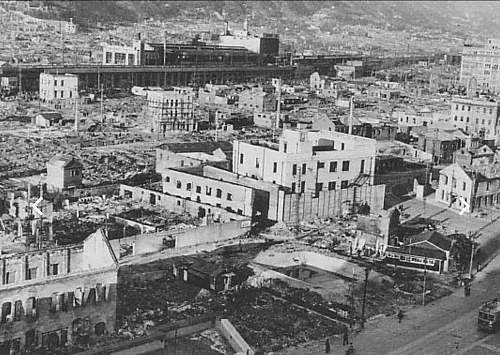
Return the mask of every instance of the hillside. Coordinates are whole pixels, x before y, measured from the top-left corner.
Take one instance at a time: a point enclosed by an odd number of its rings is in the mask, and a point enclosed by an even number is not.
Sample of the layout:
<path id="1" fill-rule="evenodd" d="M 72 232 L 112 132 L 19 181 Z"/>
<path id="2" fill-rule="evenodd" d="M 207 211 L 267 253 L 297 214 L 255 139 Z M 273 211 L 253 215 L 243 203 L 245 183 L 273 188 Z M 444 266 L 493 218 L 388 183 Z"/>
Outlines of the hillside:
<path id="1" fill-rule="evenodd" d="M 227 1 L 61 1 L 43 1 L 51 6 L 54 12 L 61 18 L 73 17 L 81 24 L 91 24 L 96 22 L 113 23 L 131 23 L 150 18 L 169 21 L 196 17 L 205 18 L 212 15 L 226 18 L 236 22 L 247 16 L 259 26 L 275 22 L 278 27 L 294 24 L 307 23 L 313 18 L 317 19 L 321 29 L 325 29 L 335 24 L 351 24 L 369 25 L 397 30 L 421 28 L 464 35 L 466 31 L 478 35 L 483 35 L 500 30 L 500 24 L 496 21 L 500 8 L 500 4 L 495 2 L 467 1 L 409 2 L 369 1 L 251 1 L 245 2 Z"/>

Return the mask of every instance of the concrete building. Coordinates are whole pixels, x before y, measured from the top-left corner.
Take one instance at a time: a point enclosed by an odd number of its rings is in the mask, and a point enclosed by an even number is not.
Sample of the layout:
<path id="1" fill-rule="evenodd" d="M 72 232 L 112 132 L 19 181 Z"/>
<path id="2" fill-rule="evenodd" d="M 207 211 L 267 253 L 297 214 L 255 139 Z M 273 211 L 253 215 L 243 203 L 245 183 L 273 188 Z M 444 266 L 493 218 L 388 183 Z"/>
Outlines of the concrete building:
<path id="1" fill-rule="evenodd" d="M 363 65 L 361 61 L 349 61 L 345 64 L 339 64 L 334 66 L 338 78 L 342 78 L 346 80 L 354 80 L 363 76 L 363 72 L 364 70 Z"/>
<path id="2" fill-rule="evenodd" d="M 422 151 L 432 154 L 434 163 L 439 164 L 447 164 L 452 162 L 454 152 L 461 148 L 465 147 L 465 141 L 467 136 L 461 132 L 447 131 L 436 129 L 432 129 L 419 134 L 418 139 L 418 148 Z"/>
<path id="3" fill-rule="evenodd" d="M 138 40 L 134 40 L 131 47 L 125 46 L 105 44 L 102 45 L 103 49 L 102 64 L 105 65 L 142 65 L 142 53 L 144 50 L 145 45 L 142 41 Z"/>
<path id="4" fill-rule="evenodd" d="M 58 155 L 47 162 L 47 188 L 50 190 L 61 190 L 73 187 L 79 187 L 82 185 L 83 165 L 75 158 L 71 156 Z"/>
<path id="5" fill-rule="evenodd" d="M 238 107 L 246 110 L 262 112 L 267 111 L 275 111 L 277 106 L 277 102 L 275 94 L 265 92 L 261 87 L 253 87 L 240 93 L 239 96 Z"/>
<path id="6" fill-rule="evenodd" d="M 392 118 L 397 121 L 398 131 L 409 134 L 416 127 L 433 127 L 437 119 L 437 113 L 433 113 L 431 110 L 423 108 L 425 109 L 419 109 L 397 110 L 392 113 Z"/>
<path id="7" fill-rule="evenodd" d="M 235 141 L 233 145 L 233 172 L 265 181 L 272 182 L 287 188 L 293 193 L 301 193 L 308 192 L 315 194 L 321 191 L 344 189 L 361 179 L 373 185 L 373 179 L 376 149 L 374 140 L 336 132 L 324 131 L 298 131 L 285 129 L 278 143 L 259 141 Z"/>
<path id="8" fill-rule="evenodd" d="M 79 244 L 0 255 L 0 298 L 1 302 L 0 317 L 0 353 L 5 354 L 19 353 L 24 350 L 34 353 L 53 352 L 59 347 L 71 344 L 87 345 L 92 339 L 114 331 L 116 315 L 116 292 L 118 263 L 106 237 L 100 229 Z"/>
<path id="9" fill-rule="evenodd" d="M 151 131 L 164 136 L 169 132 L 174 131 L 193 131 L 197 129 L 196 122 L 194 116 L 194 109 L 193 105 L 194 99 L 194 93 L 192 88 L 186 87 L 175 87 L 169 90 L 153 91 L 147 91 L 147 110 L 151 126 Z"/>
<path id="10" fill-rule="evenodd" d="M 71 74 L 58 74 L 40 73 L 39 99 L 44 102 L 52 102 L 56 100 L 70 100 L 78 98 L 78 76 Z"/>
<path id="11" fill-rule="evenodd" d="M 253 121 L 255 126 L 265 128 L 271 129 L 276 127 L 276 120 L 277 112 L 263 112 L 255 111 L 253 115 Z M 279 128 L 283 127 L 284 122 L 288 122 L 289 118 L 287 114 L 280 113 Z"/>
<path id="12" fill-rule="evenodd" d="M 338 98 L 342 90 L 346 88 L 343 80 L 339 80 L 338 78 L 331 78 L 327 76 L 320 75 L 318 72 L 313 72 L 310 77 L 310 90 L 320 97 L 327 98 Z"/>
<path id="13" fill-rule="evenodd" d="M 172 168 L 165 171 L 162 175 L 162 187 L 163 193 L 225 209 L 231 212 L 246 216 L 253 216 L 254 192 L 251 188 L 211 177 L 204 174 L 205 168 L 196 168 L 174 169 Z"/>
<path id="14" fill-rule="evenodd" d="M 226 106 L 235 102 L 234 98 L 230 97 L 230 93 L 229 86 L 225 85 L 206 84 L 206 85 L 198 90 L 198 103 L 201 105 L 209 105 Z"/>
<path id="15" fill-rule="evenodd" d="M 488 39 L 488 41 L 482 45 L 465 45 L 463 49 L 462 56 L 460 78 L 460 83 L 465 86 L 471 89 L 473 93 L 484 90 L 498 91 L 500 88 L 500 39 Z"/>
<path id="16" fill-rule="evenodd" d="M 259 36 L 250 34 L 247 21 L 245 19 L 242 30 L 230 30 L 227 21 L 225 24 L 224 33 L 219 38 L 220 44 L 226 46 L 243 47 L 254 53 L 256 53 L 262 56 L 263 60 L 269 62 L 274 62 L 276 57 L 279 55 L 279 34 L 274 34 L 264 33 Z"/>
<path id="17" fill-rule="evenodd" d="M 400 91 L 396 89 L 390 89 L 382 87 L 372 86 L 370 86 L 367 91 L 367 93 L 368 97 L 379 100 L 386 101 L 394 101 L 399 100 L 400 96 Z"/>
<path id="18" fill-rule="evenodd" d="M 129 45 L 122 45 L 102 43 L 103 52 L 102 65 L 120 65 L 139 66 L 146 65 L 161 66 L 165 65 L 167 66 L 183 64 L 195 64 L 200 65 L 215 64 L 236 65 L 251 64 L 255 65 L 262 61 L 262 56 L 248 48 L 244 45 L 245 43 L 225 45 L 208 45 L 202 42 L 186 43 L 153 43 L 144 41 L 139 34 L 137 38 Z"/>
<path id="19" fill-rule="evenodd" d="M 465 206 L 461 199 L 470 204 L 471 211 L 477 210 L 483 207 L 497 206 L 500 202 L 500 164 L 496 163 L 483 165 L 478 165 L 471 168 L 464 168 L 456 163 L 440 171 L 439 186 L 436 192 L 435 196 L 436 201 L 443 203 L 456 210 L 462 210 Z"/>
<path id="20" fill-rule="evenodd" d="M 454 97 L 451 102 L 451 122 L 453 126 L 471 134 L 477 135 L 483 139 L 491 141 L 496 143 L 500 142 L 500 102 L 483 99 L 473 98 Z"/>

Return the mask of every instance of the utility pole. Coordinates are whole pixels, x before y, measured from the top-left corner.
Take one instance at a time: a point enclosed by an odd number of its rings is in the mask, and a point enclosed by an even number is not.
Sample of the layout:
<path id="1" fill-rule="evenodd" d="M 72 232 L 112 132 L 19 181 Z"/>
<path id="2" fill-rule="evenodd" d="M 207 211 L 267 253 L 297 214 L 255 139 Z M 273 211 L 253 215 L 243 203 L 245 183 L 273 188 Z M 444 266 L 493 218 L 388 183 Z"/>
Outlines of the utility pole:
<path id="1" fill-rule="evenodd" d="M 474 240 L 471 234 L 471 245 L 472 243 L 471 249 L 471 253 L 469 269 L 469 278 L 472 279 L 472 275 L 473 261 L 475 245 L 474 244 Z"/>
<path id="2" fill-rule="evenodd" d="M 363 329 L 365 324 L 366 319 L 365 318 L 365 312 L 366 298 L 367 290 L 368 278 L 370 270 L 370 268 L 368 267 L 366 268 L 365 269 L 365 273 L 364 290 L 362 308 L 362 321 L 361 325 Z"/>
<path id="3" fill-rule="evenodd" d="M 277 103 L 276 120 L 275 124 L 273 128 L 273 138 L 272 136 L 273 141 L 275 140 L 275 136 L 276 132 L 279 128 L 280 117 L 281 99 L 281 77 L 279 77 L 277 81 L 277 85 L 276 89 L 277 95 Z"/>
<path id="4" fill-rule="evenodd" d="M 79 130 L 78 123 L 79 123 L 78 120 L 79 119 L 78 114 L 78 98 L 75 98 L 75 131 L 78 136 L 78 128 Z"/>
<path id="5" fill-rule="evenodd" d="M 349 119 L 349 123 L 348 134 L 351 135 L 352 135 L 353 118 L 354 100 L 354 96 L 351 96 L 350 101 L 350 108 Z"/>
<path id="6" fill-rule="evenodd" d="M 101 125 L 105 124 L 104 123 L 103 112 L 103 86 L 101 83 L 100 92 L 101 90 L 100 101 L 100 111 L 101 121 Z"/>
<path id="7" fill-rule="evenodd" d="M 423 306 L 425 306 L 425 302 L 426 286 L 426 277 L 427 269 L 426 271 L 427 262 L 427 258 L 424 258 L 424 271 L 423 286 L 422 303 Z"/>

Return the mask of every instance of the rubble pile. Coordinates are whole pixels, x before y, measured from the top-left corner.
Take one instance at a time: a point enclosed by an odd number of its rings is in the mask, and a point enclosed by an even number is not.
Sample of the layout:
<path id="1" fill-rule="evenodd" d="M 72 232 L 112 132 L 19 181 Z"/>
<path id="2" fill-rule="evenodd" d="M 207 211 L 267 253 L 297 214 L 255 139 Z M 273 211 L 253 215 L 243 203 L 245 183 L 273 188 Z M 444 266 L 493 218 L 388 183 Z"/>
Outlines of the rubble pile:
<path id="1" fill-rule="evenodd" d="M 343 326 L 320 316 L 294 306 L 283 300 L 276 298 L 269 294 L 257 289 L 246 289 L 245 300 L 240 302 L 231 315 L 230 320 L 247 342 L 254 348 L 266 352 L 275 351 L 312 340 L 323 338 L 332 334 L 337 334 L 342 331 Z"/>

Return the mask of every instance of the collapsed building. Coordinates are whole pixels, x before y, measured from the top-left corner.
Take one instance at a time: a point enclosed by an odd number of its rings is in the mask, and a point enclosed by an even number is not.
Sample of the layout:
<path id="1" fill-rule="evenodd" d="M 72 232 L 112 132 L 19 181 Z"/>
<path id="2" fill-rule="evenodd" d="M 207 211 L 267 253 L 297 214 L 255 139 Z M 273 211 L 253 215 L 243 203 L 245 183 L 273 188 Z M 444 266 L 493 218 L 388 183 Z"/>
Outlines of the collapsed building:
<path id="1" fill-rule="evenodd" d="M 114 331 L 116 312 L 116 291 L 118 262 L 102 229 L 87 237 L 83 243 L 61 247 L 51 247 L 11 253 L 4 249 L 5 254 L 0 255 L 0 298 L 2 302 L 0 312 L 0 354 L 7 354 L 25 349 L 31 351 L 42 348 L 53 350 L 59 347 L 71 344 L 87 344 L 90 338 L 100 336 Z"/>

